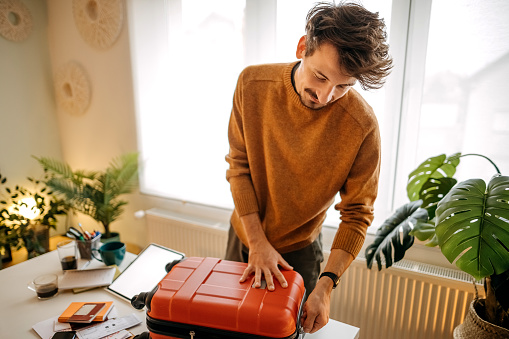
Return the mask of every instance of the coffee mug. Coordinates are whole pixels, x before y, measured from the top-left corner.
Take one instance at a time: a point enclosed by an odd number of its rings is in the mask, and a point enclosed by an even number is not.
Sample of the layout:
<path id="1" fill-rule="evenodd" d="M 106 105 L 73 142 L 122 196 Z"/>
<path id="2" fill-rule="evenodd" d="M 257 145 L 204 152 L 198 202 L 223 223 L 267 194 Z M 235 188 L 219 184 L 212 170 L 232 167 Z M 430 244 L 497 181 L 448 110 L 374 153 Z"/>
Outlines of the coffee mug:
<path id="1" fill-rule="evenodd" d="M 97 250 L 92 250 L 93 256 L 96 259 L 104 263 L 106 266 L 115 265 L 119 266 L 122 262 L 124 258 L 126 250 L 126 245 L 122 242 L 115 241 L 113 242 L 109 242 L 104 244 Z M 100 258 L 95 256 L 93 252 L 99 252 Z"/>
<path id="2" fill-rule="evenodd" d="M 33 291 L 36 292 L 38 299 L 48 299 L 53 297 L 58 294 L 58 276 L 54 274 L 47 274 L 36 277 L 31 283 L 29 283 L 27 287 Z"/>

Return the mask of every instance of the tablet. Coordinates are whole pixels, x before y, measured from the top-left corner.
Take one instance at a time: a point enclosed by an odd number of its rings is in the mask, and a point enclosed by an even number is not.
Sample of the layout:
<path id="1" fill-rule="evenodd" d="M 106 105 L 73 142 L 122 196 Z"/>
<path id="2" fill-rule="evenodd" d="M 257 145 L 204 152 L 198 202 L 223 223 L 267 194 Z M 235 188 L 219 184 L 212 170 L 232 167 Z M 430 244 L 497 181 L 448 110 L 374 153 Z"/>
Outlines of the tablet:
<path id="1" fill-rule="evenodd" d="M 136 258 L 106 289 L 108 291 L 117 295 L 130 302 L 132 297 L 142 292 L 150 292 L 162 279 L 167 273 L 165 268 L 167 264 L 176 260 L 180 260 L 184 258 L 184 254 L 162 246 L 152 243 L 145 248 Z"/>

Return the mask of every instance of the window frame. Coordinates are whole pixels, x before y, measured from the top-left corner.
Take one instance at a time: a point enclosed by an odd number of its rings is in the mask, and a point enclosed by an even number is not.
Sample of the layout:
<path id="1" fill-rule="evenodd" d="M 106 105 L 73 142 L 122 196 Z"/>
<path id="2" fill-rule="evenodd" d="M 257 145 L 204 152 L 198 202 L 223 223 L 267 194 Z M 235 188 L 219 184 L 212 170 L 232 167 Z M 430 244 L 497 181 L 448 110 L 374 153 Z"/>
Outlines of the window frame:
<path id="1" fill-rule="evenodd" d="M 415 151 L 419 137 L 417 131 L 419 126 L 420 114 L 412 114 L 412 112 L 420 112 L 424 82 L 428 36 L 430 21 L 432 0 L 411 0 L 408 4 L 408 9 L 406 36 L 406 42 L 402 44 L 403 40 L 398 41 L 397 46 L 405 46 L 405 51 L 398 51 L 400 60 L 404 60 L 402 72 L 402 76 L 398 77 L 398 83 L 400 96 L 398 101 L 400 104 L 398 108 L 400 114 L 398 123 L 399 127 L 395 134 L 397 138 L 393 146 L 397 153 L 392 162 L 393 166 L 392 171 L 394 176 L 392 198 L 392 210 L 408 201 L 406 197 L 406 181 L 401 178 L 407 178 L 409 173 L 416 167 L 417 162 L 421 162 L 426 159 L 418 159 Z M 397 0 L 399 6 L 404 7 L 405 0 Z M 394 30 L 402 28 L 403 19 Z"/>

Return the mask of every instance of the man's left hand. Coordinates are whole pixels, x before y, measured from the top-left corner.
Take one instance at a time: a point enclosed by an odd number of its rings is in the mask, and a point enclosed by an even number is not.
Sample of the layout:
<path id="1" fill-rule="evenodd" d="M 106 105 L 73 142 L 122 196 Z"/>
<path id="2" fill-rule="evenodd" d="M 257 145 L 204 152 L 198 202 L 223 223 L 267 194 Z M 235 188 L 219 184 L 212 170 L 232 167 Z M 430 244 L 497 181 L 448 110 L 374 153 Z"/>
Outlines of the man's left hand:
<path id="1" fill-rule="evenodd" d="M 329 279 L 320 279 L 312 293 L 309 296 L 304 306 L 301 318 L 301 322 L 304 332 L 309 333 L 313 333 L 317 331 L 327 324 L 329 320 L 330 308 L 330 303 L 332 287 L 332 281 Z"/>

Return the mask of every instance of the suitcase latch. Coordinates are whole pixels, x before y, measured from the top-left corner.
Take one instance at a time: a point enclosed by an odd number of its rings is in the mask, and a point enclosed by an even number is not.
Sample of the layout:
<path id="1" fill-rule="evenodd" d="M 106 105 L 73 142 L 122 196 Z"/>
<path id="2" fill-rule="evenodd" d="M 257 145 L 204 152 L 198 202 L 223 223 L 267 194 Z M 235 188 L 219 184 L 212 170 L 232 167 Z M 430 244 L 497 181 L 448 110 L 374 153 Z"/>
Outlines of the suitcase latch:
<path id="1" fill-rule="evenodd" d="M 194 339 L 195 333 L 194 331 L 190 331 L 189 333 L 190 337 L 190 339 Z"/>

